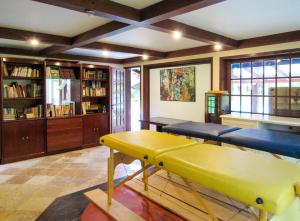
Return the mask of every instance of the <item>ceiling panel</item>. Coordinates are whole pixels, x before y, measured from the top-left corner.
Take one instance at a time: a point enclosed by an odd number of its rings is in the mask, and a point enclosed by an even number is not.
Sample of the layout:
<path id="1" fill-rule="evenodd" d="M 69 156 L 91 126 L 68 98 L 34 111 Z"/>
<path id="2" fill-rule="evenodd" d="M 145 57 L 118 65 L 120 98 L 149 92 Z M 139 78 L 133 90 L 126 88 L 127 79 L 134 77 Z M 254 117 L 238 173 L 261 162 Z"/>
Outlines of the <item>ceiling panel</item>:
<path id="1" fill-rule="evenodd" d="M 25 30 L 37 32 L 59 35 L 71 37 L 106 23 L 110 21 L 107 19 L 94 16 L 90 16 L 86 14 L 62 8 L 28 0 L 0 0 L 0 27 L 6 27 Z"/>
<path id="2" fill-rule="evenodd" d="M 159 2 L 162 0 L 112 0 L 112 1 L 128 6 L 138 9 L 142 9 L 149 6 Z"/>
<path id="3" fill-rule="evenodd" d="M 0 37 L 0 47 L 15 48 L 19 49 L 34 50 L 40 50 L 50 46 L 49 44 L 40 44 L 36 46 L 31 46 L 29 42 L 21 41 L 12 40 L 2 39 Z"/>
<path id="4" fill-rule="evenodd" d="M 171 34 L 161 32 L 144 28 L 139 28 L 131 30 L 113 36 L 105 39 L 101 39 L 101 42 L 116 44 L 135 47 L 146 49 L 150 49 L 164 52 L 169 51 L 177 50 L 194 47 L 202 46 L 207 45 L 206 43 L 188 39 L 184 38 L 177 40 L 174 39 Z"/>
<path id="5" fill-rule="evenodd" d="M 98 57 L 113 58 L 118 59 L 122 59 L 134 57 L 138 56 L 140 55 L 128 53 L 114 52 L 110 51 L 107 56 L 104 56 L 103 51 L 101 50 L 94 50 L 78 48 L 74 48 L 74 49 L 69 50 L 63 53 L 65 53 L 75 55 L 87 56 Z"/>
<path id="6" fill-rule="evenodd" d="M 239 40 L 249 38 L 285 32 L 297 30 L 300 30 L 300 15 L 299 11 L 300 7 L 300 0 L 253 0 L 249 1 L 245 0 L 228 0 L 202 9 L 171 18 L 177 21 L 213 32 Z"/>

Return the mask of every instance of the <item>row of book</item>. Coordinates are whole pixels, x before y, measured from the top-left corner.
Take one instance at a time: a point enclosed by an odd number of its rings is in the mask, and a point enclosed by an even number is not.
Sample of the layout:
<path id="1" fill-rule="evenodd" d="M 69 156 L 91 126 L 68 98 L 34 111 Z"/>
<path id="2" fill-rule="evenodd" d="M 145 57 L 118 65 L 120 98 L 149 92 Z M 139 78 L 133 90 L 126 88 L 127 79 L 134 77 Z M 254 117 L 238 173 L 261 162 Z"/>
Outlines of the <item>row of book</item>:
<path id="1" fill-rule="evenodd" d="M 72 79 L 76 79 L 75 73 L 73 69 L 69 68 L 59 68 L 47 67 L 46 70 L 46 77 L 49 78 L 55 78 Z"/>
<path id="2" fill-rule="evenodd" d="M 10 108 L 3 108 L 3 118 L 4 120 L 8 120 L 25 119 L 42 118 L 43 114 L 43 105 L 39 104 L 39 105 L 31 107 L 28 107 L 24 108 L 24 110 L 18 113 L 16 108 L 8 107 Z"/>
<path id="3" fill-rule="evenodd" d="M 97 88 L 85 87 L 84 89 L 83 87 L 82 95 L 85 97 L 95 97 L 106 96 L 106 88 Z"/>
<path id="4" fill-rule="evenodd" d="M 86 80 L 106 80 L 108 76 L 108 74 L 103 72 L 102 70 L 85 70 L 85 72 L 83 74 L 83 79 Z"/>
<path id="5" fill-rule="evenodd" d="M 25 85 L 23 81 L 22 85 L 17 82 L 13 82 L 9 84 L 4 84 L 4 98 L 31 98 L 42 97 L 42 85 L 35 83 L 30 83 Z"/>
<path id="6" fill-rule="evenodd" d="M 42 71 L 40 69 L 36 68 L 29 67 L 25 66 L 12 66 L 8 68 L 6 67 L 8 66 L 4 65 L 4 76 L 7 77 L 34 77 L 38 78 L 42 76 L 41 75 Z"/>
<path id="7" fill-rule="evenodd" d="M 71 116 L 75 115 L 75 102 L 70 102 L 72 103 L 66 104 L 61 105 L 47 104 L 46 112 L 46 116 L 49 117 L 58 117 L 67 116 Z"/>
<path id="8" fill-rule="evenodd" d="M 96 113 L 105 113 L 106 111 L 106 106 L 104 105 L 98 104 L 94 104 L 90 102 L 82 102 L 82 112 L 83 114 Z"/>

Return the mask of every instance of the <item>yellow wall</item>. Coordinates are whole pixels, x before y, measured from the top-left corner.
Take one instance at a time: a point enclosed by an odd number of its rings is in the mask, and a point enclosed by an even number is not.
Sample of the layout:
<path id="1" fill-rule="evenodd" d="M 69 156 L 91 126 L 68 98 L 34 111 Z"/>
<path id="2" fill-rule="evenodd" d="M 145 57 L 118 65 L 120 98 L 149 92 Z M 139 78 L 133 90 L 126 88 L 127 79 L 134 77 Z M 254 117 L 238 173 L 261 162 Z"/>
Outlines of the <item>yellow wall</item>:
<path id="1" fill-rule="evenodd" d="M 219 87 L 219 80 L 220 62 L 219 64 L 220 57 L 224 57 L 231 56 L 247 54 L 252 54 L 254 55 L 259 53 L 277 51 L 291 49 L 295 49 L 299 48 L 300 50 L 300 41 L 296 41 L 298 42 L 293 42 L 289 43 L 279 44 L 264 46 L 249 48 L 233 50 L 216 52 L 196 55 L 166 59 L 163 59 L 152 61 L 141 62 L 126 64 L 126 66 L 143 65 L 159 63 L 176 61 L 192 59 L 201 58 L 213 57 L 213 89 L 218 91 Z"/>

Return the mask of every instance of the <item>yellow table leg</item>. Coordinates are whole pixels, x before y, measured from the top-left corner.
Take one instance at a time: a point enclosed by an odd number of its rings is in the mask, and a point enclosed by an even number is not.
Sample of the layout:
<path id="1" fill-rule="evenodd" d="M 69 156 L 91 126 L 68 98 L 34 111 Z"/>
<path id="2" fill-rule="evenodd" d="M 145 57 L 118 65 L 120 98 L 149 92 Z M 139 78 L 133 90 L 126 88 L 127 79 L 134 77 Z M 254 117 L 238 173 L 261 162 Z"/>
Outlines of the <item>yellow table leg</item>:
<path id="1" fill-rule="evenodd" d="M 114 189 L 114 153 L 113 149 L 110 149 L 110 155 L 108 159 L 108 194 L 107 203 L 110 205 L 112 201 L 112 196 Z"/>
<path id="2" fill-rule="evenodd" d="M 259 217 L 259 221 L 267 221 L 268 219 L 268 215 L 267 211 L 261 210 L 260 209 Z"/>

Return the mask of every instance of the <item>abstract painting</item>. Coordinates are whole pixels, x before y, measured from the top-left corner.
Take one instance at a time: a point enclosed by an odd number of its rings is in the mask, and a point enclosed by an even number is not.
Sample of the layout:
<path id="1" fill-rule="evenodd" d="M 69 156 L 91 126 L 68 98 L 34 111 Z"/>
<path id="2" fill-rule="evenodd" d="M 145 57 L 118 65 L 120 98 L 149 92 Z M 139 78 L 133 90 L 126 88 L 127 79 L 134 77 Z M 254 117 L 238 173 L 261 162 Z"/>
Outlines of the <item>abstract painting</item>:
<path id="1" fill-rule="evenodd" d="M 181 67 L 183 68 L 165 69 L 160 70 L 160 97 L 162 101 L 178 101 L 191 102 L 195 102 L 195 67 Z"/>

